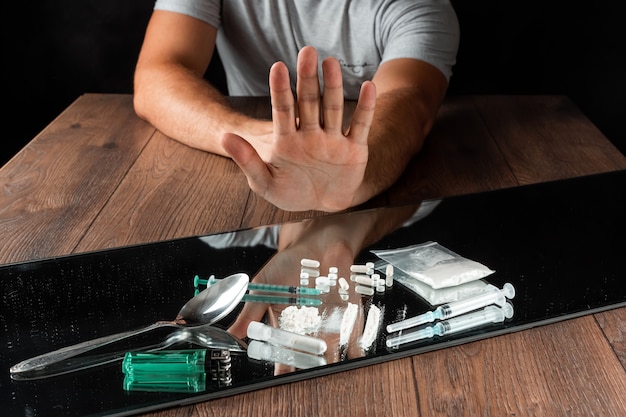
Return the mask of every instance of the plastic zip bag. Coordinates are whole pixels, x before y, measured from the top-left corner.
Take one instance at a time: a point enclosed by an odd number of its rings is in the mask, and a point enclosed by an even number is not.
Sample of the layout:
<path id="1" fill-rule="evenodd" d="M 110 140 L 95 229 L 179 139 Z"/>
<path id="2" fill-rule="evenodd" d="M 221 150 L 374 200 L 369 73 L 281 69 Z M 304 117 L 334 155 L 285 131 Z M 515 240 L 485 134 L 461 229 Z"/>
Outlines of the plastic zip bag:
<path id="1" fill-rule="evenodd" d="M 483 278 L 495 272 L 482 264 L 459 255 L 436 242 L 429 241 L 424 243 L 396 249 L 382 250 L 371 250 L 372 253 L 412 277 L 417 279 L 435 289 L 451 287 Z"/>

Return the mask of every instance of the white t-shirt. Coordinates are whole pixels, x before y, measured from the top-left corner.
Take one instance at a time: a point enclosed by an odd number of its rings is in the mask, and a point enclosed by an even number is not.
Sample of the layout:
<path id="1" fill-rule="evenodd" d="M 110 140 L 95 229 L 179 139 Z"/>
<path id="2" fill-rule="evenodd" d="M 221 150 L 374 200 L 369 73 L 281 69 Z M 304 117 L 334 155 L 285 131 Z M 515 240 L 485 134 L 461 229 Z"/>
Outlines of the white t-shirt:
<path id="1" fill-rule="evenodd" d="M 362 81 L 371 80 L 380 63 L 398 58 L 415 58 L 429 63 L 437 68 L 449 79 L 456 61 L 459 39 L 458 20 L 449 0 L 189 0 L 156 0 L 155 9 L 182 13 L 199 19 L 218 29 L 217 48 L 224 66 L 230 95 L 256 96 L 269 94 L 268 83 L 269 68 L 276 61 L 284 61 L 292 75 L 292 87 L 295 91 L 296 60 L 298 51 L 309 44 L 318 50 L 320 61 L 329 56 L 337 58 L 341 65 L 346 99 L 357 100 Z"/>

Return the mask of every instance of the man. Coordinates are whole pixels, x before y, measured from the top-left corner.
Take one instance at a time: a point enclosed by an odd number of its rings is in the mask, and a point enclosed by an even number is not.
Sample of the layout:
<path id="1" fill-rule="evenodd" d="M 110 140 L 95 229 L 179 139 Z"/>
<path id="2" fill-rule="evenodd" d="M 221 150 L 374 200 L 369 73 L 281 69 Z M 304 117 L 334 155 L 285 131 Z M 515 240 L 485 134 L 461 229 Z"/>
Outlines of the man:
<path id="1" fill-rule="evenodd" d="M 241 167 L 252 190 L 279 208 L 292 211 L 312 210 L 339 211 L 364 202 L 392 185 L 422 146 L 445 94 L 458 46 L 458 21 L 448 0 L 157 0 L 135 70 L 135 111 L 165 134 L 192 147 L 230 157 Z M 226 72 L 230 95 L 267 95 L 267 73 L 269 68 L 269 92 L 272 103 L 272 121 L 256 120 L 233 111 L 219 91 L 202 79 L 217 45 Z M 348 130 L 342 131 L 344 99 L 359 99 Z M 317 69 L 321 62 L 321 86 Z M 289 74 L 296 74 L 295 86 Z"/>

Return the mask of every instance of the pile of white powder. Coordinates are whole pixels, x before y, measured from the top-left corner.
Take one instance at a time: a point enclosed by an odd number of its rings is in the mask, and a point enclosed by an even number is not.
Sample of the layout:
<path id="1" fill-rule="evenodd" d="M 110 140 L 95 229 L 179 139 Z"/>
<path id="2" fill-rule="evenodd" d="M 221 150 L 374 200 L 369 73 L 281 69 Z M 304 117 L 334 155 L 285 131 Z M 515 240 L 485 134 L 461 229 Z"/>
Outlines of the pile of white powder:
<path id="1" fill-rule="evenodd" d="M 317 331 L 321 322 L 321 317 L 317 307 L 301 306 L 289 306 L 283 310 L 279 318 L 279 325 L 282 330 L 290 331 L 295 333 L 302 334 L 313 333 Z"/>

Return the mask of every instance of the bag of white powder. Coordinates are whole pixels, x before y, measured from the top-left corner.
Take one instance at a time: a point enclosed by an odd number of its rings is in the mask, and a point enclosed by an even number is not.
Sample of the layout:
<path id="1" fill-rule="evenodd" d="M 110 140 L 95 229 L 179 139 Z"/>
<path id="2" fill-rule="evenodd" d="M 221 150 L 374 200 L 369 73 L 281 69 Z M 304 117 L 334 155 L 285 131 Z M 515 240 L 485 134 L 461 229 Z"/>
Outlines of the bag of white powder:
<path id="1" fill-rule="evenodd" d="M 397 249 L 383 250 L 371 250 L 375 255 L 402 271 L 435 289 L 450 287 L 483 278 L 495 272 L 480 263 L 461 256 L 437 243 L 432 241 Z"/>

